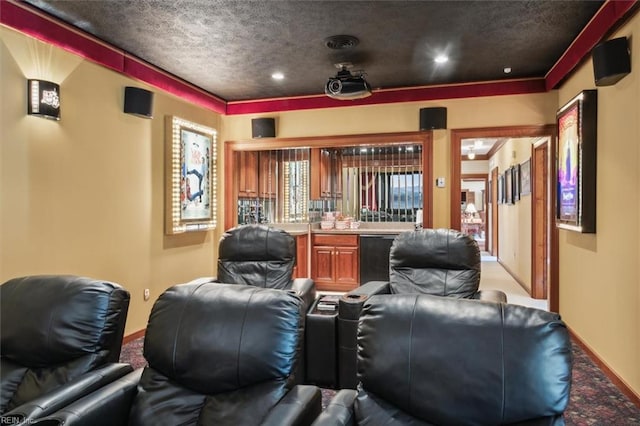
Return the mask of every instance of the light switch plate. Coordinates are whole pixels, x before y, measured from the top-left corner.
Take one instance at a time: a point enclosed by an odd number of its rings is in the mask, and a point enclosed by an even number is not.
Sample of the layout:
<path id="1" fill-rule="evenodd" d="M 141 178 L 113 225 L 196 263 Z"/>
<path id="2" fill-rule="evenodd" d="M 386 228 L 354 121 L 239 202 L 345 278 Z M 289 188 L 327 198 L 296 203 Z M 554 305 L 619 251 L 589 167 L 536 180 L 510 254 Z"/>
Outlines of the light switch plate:
<path id="1" fill-rule="evenodd" d="M 438 177 L 436 180 L 436 186 L 440 188 L 444 188 L 445 186 L 445 178 L 443 177 Z"/>

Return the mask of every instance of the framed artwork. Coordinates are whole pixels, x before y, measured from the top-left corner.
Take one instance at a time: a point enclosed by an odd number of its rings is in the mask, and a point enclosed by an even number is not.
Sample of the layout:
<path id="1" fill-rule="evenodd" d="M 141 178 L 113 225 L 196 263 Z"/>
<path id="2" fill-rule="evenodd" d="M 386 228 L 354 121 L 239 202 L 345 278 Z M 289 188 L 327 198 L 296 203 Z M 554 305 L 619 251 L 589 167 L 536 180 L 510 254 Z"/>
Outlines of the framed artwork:
<path id="1" fill-rule="evenodd" d="M 520 176 L 521 196 L 530 195 L 531 191 L 531 159 L 529 159 L 520 165 Z"/>
<path id="2" fill-rule="evenodd" d="M 513 195 L 513 168 L 511 167 L 506 170 L 504 174 L 505 176 L 505 203 L 508 204 L 513 204 L 514 200 Z"/>
<path id="3" fill-rule="evenodd" d="M 166 120 L 165 187 L 165 234 L 170 235 L 192 231 L 205 231 L 216 228 L 216 155 L 217 134 L 216 130 L 173 116 L 168 116 Z"/>
<path id="4" fill-rule="evenodd" d="M 521 189 L 520 182 L 521 169 L 520 164 L 518 164 L 512 167 L 513 173 L 513 193 L 514 203 L 520 200 L 521 197 L 520 194 Z"/>
<path id="5" fill-rule="evenodd" d="M 497 193 L 498 191 L 497 198 L 497 204 L 503 204 L 504 202 L 504 174 L 498 174 L 498 184 Z"/>
<path id="6" fill-rule="evenodd" d="M 571 100 L 557 111 L 556 117 L 558 133 L 558 139 L 556 157 L 556 182 L 557 187 L 556 210 L 556 223 L 559 228 L 585 233 L 596 233 L 596 168 L 597 130 L 597 90 L 585 90 Z"/>

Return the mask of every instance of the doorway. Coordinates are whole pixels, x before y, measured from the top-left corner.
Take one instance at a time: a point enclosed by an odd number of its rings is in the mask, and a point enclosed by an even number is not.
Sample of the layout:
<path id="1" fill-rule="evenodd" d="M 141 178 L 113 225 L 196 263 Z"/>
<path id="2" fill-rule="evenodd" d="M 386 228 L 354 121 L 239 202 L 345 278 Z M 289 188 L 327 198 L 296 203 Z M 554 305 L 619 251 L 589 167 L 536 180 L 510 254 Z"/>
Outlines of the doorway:
<path id="1" fill-rule="evenodd" d="M 487 201 L 485 235 L 485 248 L 492 256 L 496 256 L 505 269 L 533 297 L 547 299 L 551 310 L 558 307 L 557 275 L 557 242 L 554 231 L 551 203 L 554 196 L 550 183 L 553 170 L 551 158 L 555 141 L 555 125 L 546 126 L 527 126 L 455 130 L 451 130 L 451 197 L 450 220 L 451 228 L 462 230 L 463 222 L 460 207 L 462 203 L 463 179 L 462 163 L 468 159 L 463 150 L 463 141 L 470 139 L 492 138 L 497 141 L 483 159 L 488 161 L 483 173 L 487 181 Z M 529 199 L 524 203 L 519 199 L 507 203 L 500 195 L 500 178 L 505 175 L 505 171 L 490 164 L 490 160 L 505 142 L 521 138 L 528 138 L 527 158 L 521 157 L 524 153 L 519 152 L 519 158 L 508 156 L 509 160 L 508 168 L 517 168 L 519 173 L 522 165 L 528 161 L 530 166 L 531 191 Z M 507 220 L 517 211 L 530 217 L 531 226 L 521 226 L 519 234 L 526 233 L 527 242 L 525 248 L 520 247 L 519 252 L 527 254 L 524 262 L 527 266 L 517 265 L 513 269 L 508 262 L 513 254 L 516 239 L 520 239 L 513 227 L 500 232 L 501 221 Z M 505 168 L 505 157 L 503 157 L 501 168 Z M 536 182 L 536 175 L 545 180 Z M 521 181 L 520 177 L 516 178 L 514 173 L 514 180 Z M 500 250 L 507 250 L 502 256 Z M 503 196 L 506 189 L 502 187 Z M 531 203 L 531 209 L 526 205 Z"/>
<path id="2" fill-rule="evenodd" d="M 531 297 L 537 299 L 548 299 L 549 268 L 549 236 L 551 232 L 549 228 L 549 216 L 547 212 L 549 204 L 549 144 L 546 137 L 532 146 L 532 171 L 531 175 L 532 191 L 532 276 Z"/>
<path id="3" fill-rule="evenodd" d="M 488 206 L 487 199 L 488 189 L 487 184 L 488 182 L 486 174 L 463 174 L 461 177 L 461 204 L 460 208 L 461 216 L 461 228 L 462 232 L 474 238 L 478 244 L 481 251 L 487 251 L 487 235 L 488 225 L 487 221 L 488 217 Z"/>

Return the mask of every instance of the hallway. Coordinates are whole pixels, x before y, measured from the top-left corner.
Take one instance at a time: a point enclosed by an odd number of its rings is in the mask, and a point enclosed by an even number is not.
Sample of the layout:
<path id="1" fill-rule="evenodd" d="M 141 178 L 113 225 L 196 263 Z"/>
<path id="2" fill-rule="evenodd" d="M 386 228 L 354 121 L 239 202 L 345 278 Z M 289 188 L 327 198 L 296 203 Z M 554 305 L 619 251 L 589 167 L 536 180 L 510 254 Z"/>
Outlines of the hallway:
<path id="1" fill-rule="evenodd" d="M 531 298 L 521 285 L 517 283 L 511 275 L 507 273 L 505 269 L 498 263 L 495 257 L 490 256 L 483 252 L 482 257 L 481 275 L 480 290 L 486 290 L 492 289 L 506 292 L 508 303 L 517 304 L 545 310 L 548 310 L 548 300 L 539 300 Z"/>

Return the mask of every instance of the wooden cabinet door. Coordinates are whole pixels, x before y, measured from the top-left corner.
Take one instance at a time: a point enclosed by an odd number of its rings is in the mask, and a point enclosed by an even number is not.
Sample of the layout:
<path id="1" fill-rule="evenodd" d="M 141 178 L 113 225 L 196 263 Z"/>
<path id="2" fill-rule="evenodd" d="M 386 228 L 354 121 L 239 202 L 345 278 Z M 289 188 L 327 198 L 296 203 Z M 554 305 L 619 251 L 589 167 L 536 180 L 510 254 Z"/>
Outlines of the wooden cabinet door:
<path id="1" fill-rule="evenodd" d="M 266 151 L 260 153 L 259 160 L 260 164 L 259 173 L 259 189 L 260 187 L 259 196 L 265 198 L 275 198 L 277 191 L 277 177 L 276 179 L 277 161 L 276 156 L 271 154 L 271 152 Z"/>
<path id="2" fill-rule="evenodd" d="M 331 246 L 312 246 L 312 278 L 320 288 L 323 284 L 332 284 L 334 281 L 334 268 L 333 255 L 335 248 Z"/>
<path id="3" fill-rule="evenodd" d="M 358 247 L 336 247 L 335 250 L 334 260 L 335 264 L 335 283 L 346 291 L 354 288 L 359 285 L 359 252 Z"/>
<path id="4" fill-rule="evenodd" d="M 327 149 L 316 148 L 312 148 L 310 155 L 311 170 L 310 171 L 310 198 L 313 199 L 327 198 L 331 196 L 331 178 L 330 174 L 331 166 L 331 158 Z"/>
<path id="5" fill-rule="evenodd" d="M 320 193 L 321 197 L 327 198 L 332 196 L 332 170 L 331 166 L 332 160 L 330 151 L 322 148 L 320 155 Z"/>
<path id="6" fill-rule="evenodd" d="M 333 154 L 332 163 L 332 171 L 331 175 L 332 179 L 332 195 L 336 198 L 342 198 L 342 154 L 340 150 L 334 150 Z"/>
<path id="7" fill-rule="evenodd" d="M 307 234 L 305 234 L 296 236 L 296 264 L 293 271 L 293 278 L 304 278 L 309 277 L 308 270 L 308 243 L 309 239 Z"/>
<path id="8" fill-rule="evenodd" d="M 257 197 L 258 193 L 258 152 L 242 151 L 237 153 L 238 159 L 238 197 Z"/>

